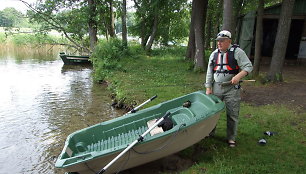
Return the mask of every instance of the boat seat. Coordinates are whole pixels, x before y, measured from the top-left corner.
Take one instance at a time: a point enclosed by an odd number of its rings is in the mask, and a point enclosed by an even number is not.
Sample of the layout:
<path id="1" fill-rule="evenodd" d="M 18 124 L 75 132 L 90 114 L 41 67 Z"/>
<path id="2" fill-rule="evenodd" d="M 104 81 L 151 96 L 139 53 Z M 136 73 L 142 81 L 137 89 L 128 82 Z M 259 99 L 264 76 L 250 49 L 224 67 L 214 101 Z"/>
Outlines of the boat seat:
<path id="1" fill-rule="evenodd" d="M 172 120 L 174 121 L 175 125 L 182 124 L 189 122 L 193 119 L 194 119 L 194 115 L 189 109 L 185 108 L 180 108 L 180 109 L 174 112 L 172 116 Z"/>

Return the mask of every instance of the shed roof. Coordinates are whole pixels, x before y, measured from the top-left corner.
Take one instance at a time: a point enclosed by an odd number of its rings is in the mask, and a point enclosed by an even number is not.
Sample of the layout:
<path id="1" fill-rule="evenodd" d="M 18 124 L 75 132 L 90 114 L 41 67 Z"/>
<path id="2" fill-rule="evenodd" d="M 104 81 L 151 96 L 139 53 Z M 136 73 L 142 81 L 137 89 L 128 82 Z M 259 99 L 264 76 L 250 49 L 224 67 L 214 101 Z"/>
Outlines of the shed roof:
<path id="1" fill-rule="evenodd" d="M 293 15 L 306 15 L 306 1 L 304 0 L 296 0 L 295 3 L 293 11 Z M 280 14 L 281 8 L 281 3 L 274 5 L 270 7 L 264 9 L 264 14 L 276 15 Z"/>

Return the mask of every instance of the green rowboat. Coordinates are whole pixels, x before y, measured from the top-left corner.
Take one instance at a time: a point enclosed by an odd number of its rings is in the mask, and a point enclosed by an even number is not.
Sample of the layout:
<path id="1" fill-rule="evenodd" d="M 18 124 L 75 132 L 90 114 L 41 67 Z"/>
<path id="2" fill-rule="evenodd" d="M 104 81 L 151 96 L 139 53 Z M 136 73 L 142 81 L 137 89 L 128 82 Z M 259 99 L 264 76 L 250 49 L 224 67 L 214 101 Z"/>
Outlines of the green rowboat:
<path id="1" fill-rule="evenodd" d="M 168 130 L 164 130 L 160 127 L 156 127 L 149 133 L 144 136 L 142 141 L 138 143 L 130 150 L 108 168 L 104 173 L 112 173 L 134 167 L 169 155 L 180 151 L 198 142 L 209 135 L 215 126 L 219 118 L 221 112 L 224 108 L 224 103 L 216 97 L 212 95 L 207 95 L 202 91 L 198 91 L 181 97 L 164 102 L 154 106 L 107 121 L 92 126 L 75 132 L 68 136 L 63 149 L 56 162 L 55 166 L 59 168 L 63 168 L 68 172 L 82 174 L 87 174 L 98 173 L 103 167 L 107 165 L 121 152 L 130 144 L 139 138 L 139 136 L 149 129 L 151 123 L 162 116 L 166 113 L 171 113 L 169 117 L 172 125 Z"/>
<path id="2" fill-rule="evenodd" d="M 69 65 L 82 64 L 91 64 L 89 57 L 90 56 L 78 56 L 68 55 L 62 52 L 61 51 L 60 56 L 63 61 L 65 65 Z"/>

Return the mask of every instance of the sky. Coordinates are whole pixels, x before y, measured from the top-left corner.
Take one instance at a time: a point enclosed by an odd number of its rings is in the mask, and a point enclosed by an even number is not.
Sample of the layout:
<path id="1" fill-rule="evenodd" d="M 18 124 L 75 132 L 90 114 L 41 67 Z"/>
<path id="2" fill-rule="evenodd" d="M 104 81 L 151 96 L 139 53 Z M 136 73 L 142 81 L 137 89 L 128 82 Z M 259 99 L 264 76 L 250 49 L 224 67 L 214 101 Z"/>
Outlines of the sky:
<path id="1" fill-rule="evenodd" d="M 7 7 L 14 7 L 15 9 L 24 13 L 27 13 L 25 12 L 29 9 L 25 6 L 24 2 L 23 4 L 20 0 L 0 0 L 0 10 L 2 10 Z M 30 4 L 32 4 L 36 2 L 38 0 L 22 0 L 29 3 Z M 131 0 L 127 0 L 128 7 L 129 6 L 133 6 L 133 2 Z"/>
<path id="2" fill-rule="evenodd" d="M 21 1 L 17 0 L 0 0 L 0 10 L 2 10 L 7 7 L 14 7 L 15 9 L 24 13 L 26 13 L 27 9 L 28 9 Z M 31 4 L 37 1 L 38 0 L 22 0 Z"/>

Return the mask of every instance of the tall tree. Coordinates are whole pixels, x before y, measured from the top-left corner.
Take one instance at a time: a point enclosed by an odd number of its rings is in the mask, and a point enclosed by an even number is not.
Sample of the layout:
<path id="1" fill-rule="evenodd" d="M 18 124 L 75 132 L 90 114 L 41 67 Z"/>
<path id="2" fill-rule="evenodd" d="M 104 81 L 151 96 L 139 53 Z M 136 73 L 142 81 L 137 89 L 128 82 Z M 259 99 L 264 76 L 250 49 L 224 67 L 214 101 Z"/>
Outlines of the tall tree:
<path id="1" fill-rule="evenodd" d="M 94 0 L 87 0 L 89 9 L 88 28 L 89 32 L 90 44 L 90 50 L 93 51 L 96 45 L 98 40 L 97 35 L 97 21 L 95 19 L 96 15 L 97 17 L 96 10 L 96 1 Z"/>
<path id="2" fill-rule="evenodd" d="M 196 1 L 194 0 L 192 2 L 192 6 L 191 19 L 189 31 L 189 38 L 187 48 L 186 58 L 193 60 L 194 60 L 195 54 L 195 36 L 194 27 L 196 12 L 194 9 L 197 7 L 195 7 L 196 5 Z"/>
<path id="3" fill-rule="evenodd" d="M 267 77 L 267 80 L 272 82 L 283 81 L 282 73 L 283 65 L 286 53 L 286 51 L 289 35 L 291 23 L 291 19 L 293 11 L 295 0 L 283 0 L 278 26 L 277 33 L 273 50 L 273 53 L 271 62 L 269 70 Z"/>
<path id="4" fill-rule="evenodd" d="M 264 0 L 260 0 L 258 1 L 257 18 L 256 27 L 255 44 L 255 48 L 254 65 L 253 73 L 256 77 L 259 73 L 260 64 L 261 54 L 261 49 L 263 33 L 263 23 L 264 5 Z"/>
<path id="5" fill-rule="evenodd" d="M 159 24 L 159 11 L 157 5 L 154 5 L 153 20 L 153 26 L 151 28 L 152 30 L 150 35 L 149 38 L 148 42 L 145 48 L 146 51 L 150 51 L 151 49 L 156 36 L 158 24 Z"/>
<path id="6" fill-rule="evenodd" d="M 190 57 L 194 60 L 195 69 L 199 69 L 204 70 L 207 66 L 207 62 L 205 62 L 204 57 L 204 33 L 206 14 L 207 12 L 208 0 L 193 0 L 192 9 L 191 25 L 193 25 L 194 26 L 190 26 L 190 30 L 188 46 L 187 51 L 187 56 L 194 55 L 194 57 Z"/>
<path id="7" fill-rule="evenodd" d="M 213 33 L 213 39 L 216 39 L 215 38 L 215 37 L 219 31 L 220 29 L 220 25 L 222 17 L 222 10 L 219 9 L 222 9 L 223 1 L 224 0 L 220 0 L 219 3 L 217 0 L 217 9 L 215 13 L 215 17 L 213 31 L 214 35 Z M 217 46 L 217 42 L 214 40 L 213 45 L 213 49 L 215 49 Z"/>
<path id="8" fill-rule="evenodd" d="M 121 17 L 122 21 L 122 37 L 123 47 L 125 47 L 126 49 L 127 45 L 127 24 L 126 20 L 127 16 L 126 5 L 126 0 L 123 0 L 122 5 L 122 13 Z"/>
<path id="9" fill-rule="evenodd" d="M 223 3 L 224 7 L 223 5 L 223 24 L 222 28 L 223 30 L 227 30 L 233 33 L 233 29 L 232 25 L 233 21 L 233 12 L 232 14 L 233 8 L 233 0 L 224 0 Z"/>
<path id="10" fill-rule="evenodd" d="M 114 10 L 114 4 L 113 0 L 108 0 L 109 6 L 109 13 L 110 11 L 109 16 L 109 20 L 110 18 L 109 23 L 109 27 L 108 25 L 109 30 L 109 34 L 111 37 L 115 37 L 115 16 L 113 8 Z"/>

